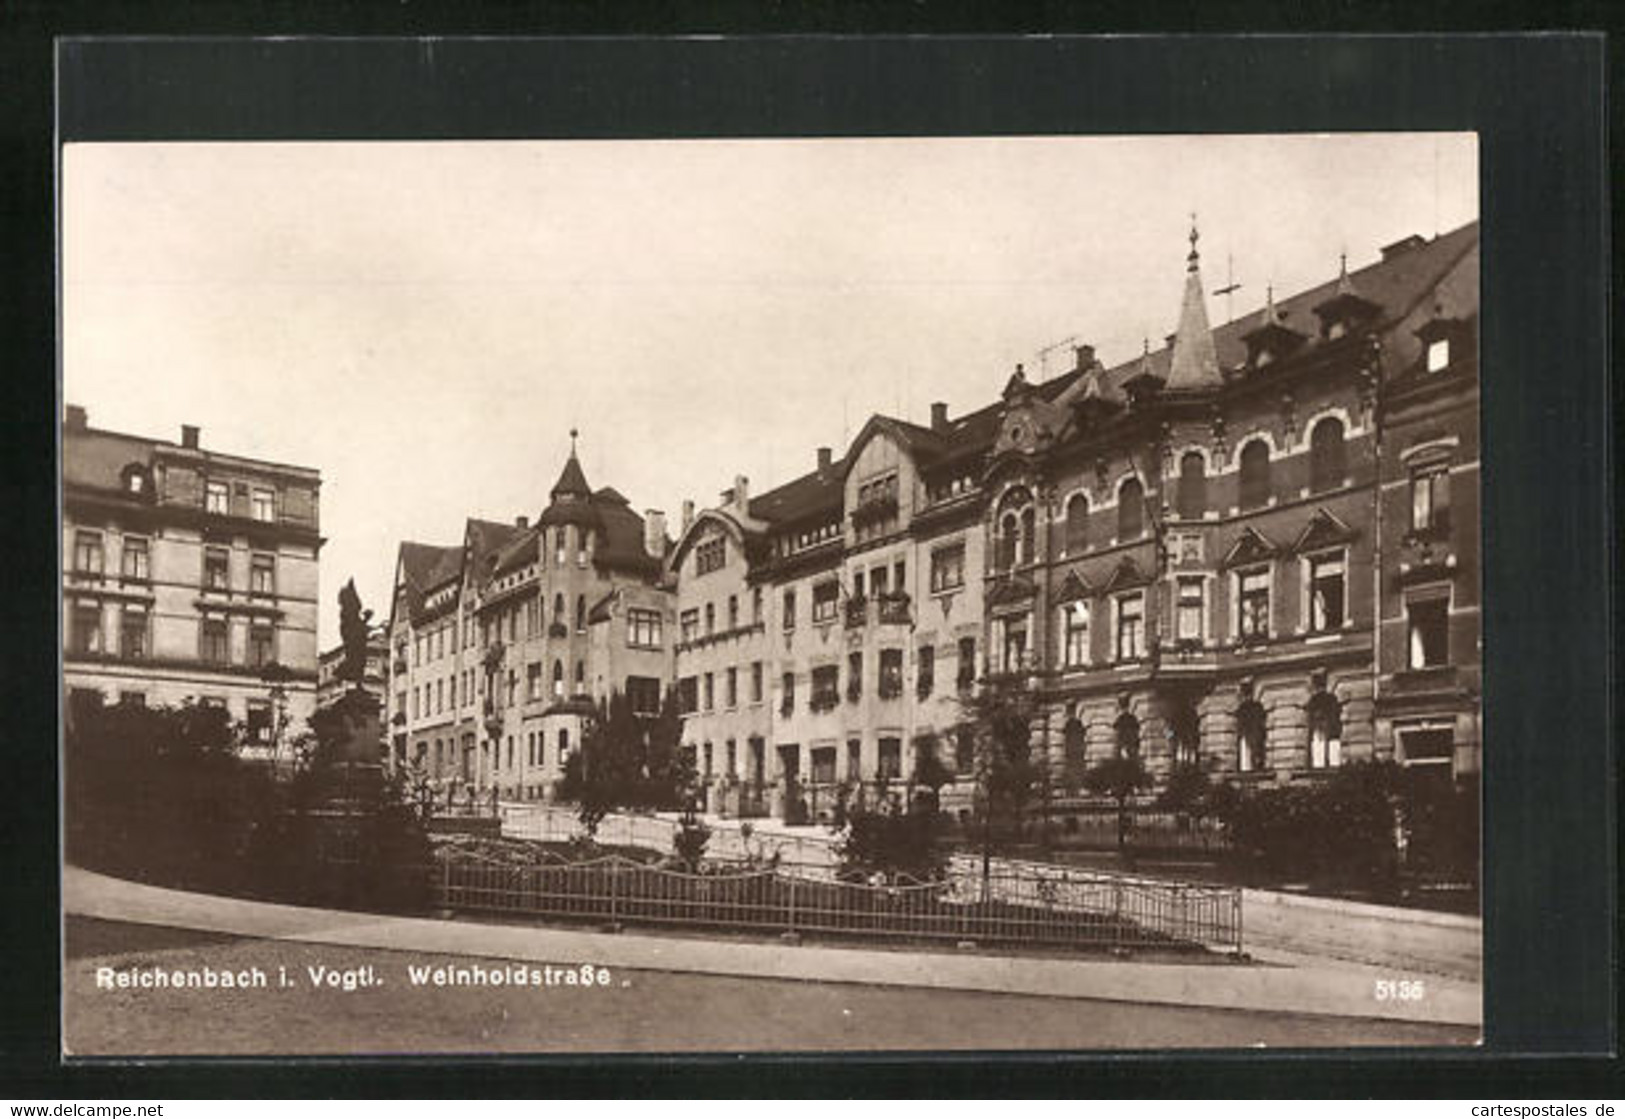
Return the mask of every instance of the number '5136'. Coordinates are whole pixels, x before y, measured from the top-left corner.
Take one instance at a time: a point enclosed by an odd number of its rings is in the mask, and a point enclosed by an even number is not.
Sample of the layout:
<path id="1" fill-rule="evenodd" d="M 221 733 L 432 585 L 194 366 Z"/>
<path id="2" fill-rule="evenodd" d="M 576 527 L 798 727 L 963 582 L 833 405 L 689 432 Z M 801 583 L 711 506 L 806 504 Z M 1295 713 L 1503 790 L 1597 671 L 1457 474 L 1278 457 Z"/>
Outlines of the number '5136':
<path id="1" fill-rule="evenodd" d="M 1374 989 L 1374 998 L 1379 1001 L 1418 1001 L 1425 997 L 1425 983 L 1420 980 L 1406 980 L 1376 979 Z"/>

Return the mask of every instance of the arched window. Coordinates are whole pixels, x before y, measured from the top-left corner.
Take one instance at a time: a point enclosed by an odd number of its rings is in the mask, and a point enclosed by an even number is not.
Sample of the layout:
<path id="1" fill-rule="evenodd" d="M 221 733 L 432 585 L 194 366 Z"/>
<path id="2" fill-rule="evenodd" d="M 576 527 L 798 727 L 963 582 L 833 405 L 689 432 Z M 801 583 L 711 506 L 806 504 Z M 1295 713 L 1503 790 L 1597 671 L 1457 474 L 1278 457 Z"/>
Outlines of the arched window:
<path id="1" fill-rule="evenodd" d="M 1200 519 L 1207 509 L 1207 483 L 1204 457 L 1199 452 L 1189 451 L 1182 457 L 1180 465 L 1180 476 L 1178 492 L 1178 514 L 1185 519 Z"/>
<path id="2" fill-rule="evenodd" d="M 1270 447 L 1262 440 L 1256 439 L 1246 443 L 1240 454 L 1240 484 L 1239 504 L 1242 509 L 1252 509 L 1262 507 L 1268 503 L 1271 489 Z"/>
<path id="3" fill-rule="evenodd" d="M 562 593 L 557 593 L 554 599 L 553 612 L 555 622 L 561 625 L 567 625 L 568 621 L 566 611 L 565 599 Z"/>
<path id="4" fill-rule="evenodd" d="M 1240 772 L 1250 772 L 1269 768 L 1266 750 L 1266 714 L 1262 705 L 1255 700 L 1246 700 L 1236 711 L 1237 747 L 1238 751 L 1237 764 Z"/>
<path id="5" fill-rule="evenodd" d="M 1086 734 L 1083 723 L 1074 715 L 1065 724 L 1063 731 L 1064 753 L 1064 782 L 1068 792 L 1075 792 L 1079 786 L 1087 766 Z"/>
<path id="6" fill-rule="evenodd" d="M 558 733 L 558 764 L 562 767 L 566 760 L 569 752 L 569 733 L 567 728 L 561 728 Z"/>
<path id="7" fill-rule="evenodd" d="M 1307 708 L 1309 731 L 1309 764 L 1311 768 L 1335 767 L 1341 765 L 1341 741 L 1342 731 L 1340 706 L 1334 696 L 1322 691 L 1311 699 Z"/>
<path id="8" fill-rule="evenodd" d="M 564 673 L 562 663 L 556 659 L 552 674 L 552 695 L 556 699 L 563 697 Z"/>
<path id="9" fill-rule="evenodd" d="M 1007 492 L 1000 502 L 998 523 L 999 527 L 996 555 L 996 564 L 999 570 L 1007 570 L 1017 563 L 1031 563 L 1033 556 L 1034 515 L 1031 497 L 1026 489 L 1018 487 Z"/>
<path id="10" fill-rule="evenodd" d="M 1137 757 L 1140 751 L 1140 724 L 1138 719 L 1130 713 L 1125 713 L 1116 720 L 1114 726 L 1115 746 L 1118 757 L 1130 758 Z"/>
<path id="11" fill-rule="evenodd" d="M 583 661 L 577 660 L 575 668 L 575 687 L 577 695 L 585 693 L 585 669 Z"/>
<path id="12" fill-rule="evenodd" d="M 1119 542 L 1137 539 L 1144 533 L 1144 491 L 1141 482 L 1136 478 L 1130 477 L 1118 489 L 1118 537 Z"/>
<path id="13" fill-rule="evenodd" d="M 578 632 L 585 632 L 586 626 L 586 605 L 584 596 L 578 596 L 576 603 L 576 628 Z"/>
<path id="14" fill-rule="evenodd" d="M 1073 555 L 1082 553 L 1087 545 L 1087 530 L 1088 506 L 1087 496 L 1080 493 L 1070 498 L 1066 507 L 1065 540 L 1066 553 Z"/>
<path id="15" fill-rule="evenodd" d="M 1311 432 L 1310 447 L 1310 487 L 1312 492 L 1321 492 L 1341 486 L 1346 479 L 1345 433 L 1342 422 L 1334 417 L 1326 417 L 1316 423 Z"/>
<path id="16" fill-rule="evenodd" d="M 997 570 L 1007 570 L 1014 566 L 1019 528 L 1018 517 L 1012 512 L 1001 518 L 996 546 L 995 561 Z"/>

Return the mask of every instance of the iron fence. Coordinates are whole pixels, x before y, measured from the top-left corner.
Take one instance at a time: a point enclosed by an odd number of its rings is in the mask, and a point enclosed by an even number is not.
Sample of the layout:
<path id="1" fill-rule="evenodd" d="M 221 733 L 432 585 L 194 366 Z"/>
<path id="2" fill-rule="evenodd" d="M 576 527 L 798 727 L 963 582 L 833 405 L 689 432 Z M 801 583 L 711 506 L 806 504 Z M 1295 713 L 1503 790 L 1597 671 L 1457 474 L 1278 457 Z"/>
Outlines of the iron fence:
<path id="1" fill-rule="evenodd" d="M 987 876 L 954 872 L 941 882 L 889 884 L 853 883 L 791 869 L 717 868 L 701 874 L 614 856 L 576 862 L 546 862 L 518 866 L 463 853 L 442 857 L 434 874 L 437 900 L 444 908 L 600 921 L 676 925 L 1080 948 L 1208 946 L 1238 952 L 1241 944 L 1240 891 L 1233 888 L 1169 883 L 1073 872 L 1054 874 L 1009 871 Z"/>

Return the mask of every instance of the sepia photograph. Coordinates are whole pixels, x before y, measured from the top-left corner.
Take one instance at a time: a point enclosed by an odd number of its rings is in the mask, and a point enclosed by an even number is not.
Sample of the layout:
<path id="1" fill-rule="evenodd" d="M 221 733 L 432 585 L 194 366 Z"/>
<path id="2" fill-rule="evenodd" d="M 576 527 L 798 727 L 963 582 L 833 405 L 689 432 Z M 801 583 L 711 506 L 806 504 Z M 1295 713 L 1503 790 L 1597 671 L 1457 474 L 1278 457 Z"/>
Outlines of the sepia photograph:
<path id="1" fill-rule="evenodd" d="M 1484 1042 L 1481 775 L 1486 767 L 1480 553 L 1479 146 L 1471 131 L 1256 134 L 70 142 L 59 148 L 62 1052 L 66 1058 L 1476 1048 Z"/>

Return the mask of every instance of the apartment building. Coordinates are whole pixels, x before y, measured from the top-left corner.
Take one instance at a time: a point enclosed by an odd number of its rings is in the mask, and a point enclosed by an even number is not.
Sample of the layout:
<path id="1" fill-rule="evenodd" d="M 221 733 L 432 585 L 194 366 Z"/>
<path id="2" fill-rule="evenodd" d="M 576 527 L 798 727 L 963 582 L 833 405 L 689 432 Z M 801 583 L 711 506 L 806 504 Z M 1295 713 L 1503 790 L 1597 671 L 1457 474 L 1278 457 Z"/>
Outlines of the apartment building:
<path id="1" fill-rule="evenodd" d="M 179 443 L 92 428 L 84 407 L 66 407 L 62 436 L 64 680 L 70 705 L 96 691 L 106 700 L 164 705 L 194 702 L 223 706 L 242 727 L 244 752 L 267 755 L 304 726 L 316 704 L 320 473 L 316 470 L 203 448 L 198 426 L 182 425 Z"/>

